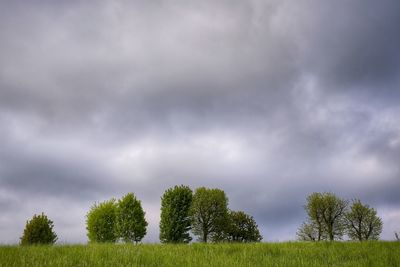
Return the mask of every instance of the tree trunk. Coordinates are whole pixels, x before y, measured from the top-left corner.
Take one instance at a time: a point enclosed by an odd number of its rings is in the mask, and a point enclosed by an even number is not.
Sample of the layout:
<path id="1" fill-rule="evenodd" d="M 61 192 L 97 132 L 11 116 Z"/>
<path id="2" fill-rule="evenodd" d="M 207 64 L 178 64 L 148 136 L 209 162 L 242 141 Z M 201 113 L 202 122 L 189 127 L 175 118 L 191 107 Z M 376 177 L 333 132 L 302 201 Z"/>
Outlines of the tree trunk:
<path id="1" fill-rule="evenodd" d="M 203 232 L 203 242 L 206 243 L 207 243 L 207 234 L 204 230 Z"/>

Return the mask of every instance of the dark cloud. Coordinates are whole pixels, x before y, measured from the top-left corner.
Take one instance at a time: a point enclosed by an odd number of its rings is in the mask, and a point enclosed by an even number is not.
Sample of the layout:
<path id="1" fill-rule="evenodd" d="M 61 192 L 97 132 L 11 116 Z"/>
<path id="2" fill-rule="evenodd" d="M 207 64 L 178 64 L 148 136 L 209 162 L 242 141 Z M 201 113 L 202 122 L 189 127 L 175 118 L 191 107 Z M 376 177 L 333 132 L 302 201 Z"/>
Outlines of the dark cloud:
<path id="1" fill-rule="evenodd" d="M 0 224 L 1 242 L 17 242 L 26 219 L 43 210 L 54 219 L 61 241 L 70 242 L 85 242 L 85 214 L 93 202 L 120 196 L 131 190 L 142 200 L 150 223 L 147 241 L 157 242 L 160 198 L 166 188 L 179 184 L 224 188 L 229 197 L 231 210 L 243 210 L 255 216 L 266 240 L 285 240 L 295 238 L 296 229 L 305 217 L 302 207 L 307 195 L 315 191 L 332 191 L 348 199 L 358 197 L 378 209 L 385 222 L 383 238 L 390 239 L 399 215 L 400 198 L 398 194 L 400 171 L 397 163 L 400 159 L 399 88 L 400 39 L 397 30 L 400 20 L 400 5 L 395 1 L 339 1 L 328 3 L 309 1 L 203 1 L 199 3 L 168 1 L 143 2 L 104 1 L 95 6 L 83 1 L 0 2 L 0 166 Z"/>

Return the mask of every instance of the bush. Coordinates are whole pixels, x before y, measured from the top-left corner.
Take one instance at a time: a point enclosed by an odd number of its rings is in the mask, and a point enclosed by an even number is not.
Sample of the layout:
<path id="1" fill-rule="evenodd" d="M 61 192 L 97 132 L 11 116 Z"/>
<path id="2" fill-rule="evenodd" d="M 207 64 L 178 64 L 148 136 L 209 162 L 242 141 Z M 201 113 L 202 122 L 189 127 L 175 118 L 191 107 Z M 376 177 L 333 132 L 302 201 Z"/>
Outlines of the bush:
<path id="1" fill-rule="evenodd" d="M 21 245 L 42 244 L 54 244 L 57 240 L 57 236 L 53 229 L 54 226 L 52 221 L 46 217 L 43 212 L 41 215 L 34 215 L 31 221 L 27 221 L 23 234 L 21 238 Z"/>

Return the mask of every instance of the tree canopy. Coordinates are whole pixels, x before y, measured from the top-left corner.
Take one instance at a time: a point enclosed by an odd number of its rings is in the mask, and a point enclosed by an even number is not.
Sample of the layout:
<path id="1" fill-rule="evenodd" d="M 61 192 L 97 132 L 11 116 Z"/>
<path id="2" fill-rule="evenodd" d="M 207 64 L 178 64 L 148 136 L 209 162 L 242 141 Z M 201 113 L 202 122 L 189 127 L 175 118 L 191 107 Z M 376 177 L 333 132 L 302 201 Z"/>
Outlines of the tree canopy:
<path id="1" fill-rule="evenodd" d="M 119 238 L 115 230 L 115 225 L 117 218 L 117 205 L 115 199 L 110 200 L 99 203 L 95 203 L 91 208 L 86 217 L 87 229 L 87 235 L 90 242 L 114 242 Z"/>
<path id="2" fill-rule="evenodd" d="M 163 243 L 187 243 L 191 241 L 191 237 L 189 231 L 191 228 L 191 218 L 189 213 L 192 202 L 193 196 L 192 190 L 187 186 L 182 185 L 180 186 L 176 186 L 165 191 L 161 199 L 161 209 L 160 232 L 160 241 Z"/>
<path id="3" fill-rule="evenodd" d="M 327 239 L 331 241 L 338 239 L 342 239 L 345 229 L 345 215 L 348 203 L 347 201 L 338 197 L 332 193 L 313 193 L 307 197 L 307 203 L 304 207 L 307 213 L 309 222 L 302 225 L 297 232 L 300 239 L 308 238 L 313 239 L 314 237 L 316 241 Z"/>
<path id="4" fill-rule="evenodd" d="M 201 186 L 200 188 L 196 189 L 190 211 L 192 224 L 192 232 L 197 236 L 200 241 L 205 242 L 211 240 L 215 242 L 224 239 L 225 227 L 227 226 L 228 214 L 228 199 L 226 196 L 224 191 L 219 189 L 209 189 Z"/>
<path id="5" fill-rule="evenodd" d="M 378 240 L 381 232 L 382 232 L 382 221 L 377 215 L 376 210 L 372 208 L 367 205 L 362 204 L 360 200 L 356 199 L 353 202 L 349 212 L 346 214 L 347 232 L 349 237 L 354 240 L 364 241 L 365 240 Z"/>
<path id="6" fill-rule="evenodd" d="M 148 222 L 145 219 L 145 213 L 142 208 L 141 203 L 135 196 L 133 193 L 127 193 L 123 198 L 118 201 L 116 211 L 116 230 L 117 236 L 125 242 L 133 242 L 137 243 L 141 241 L 144 236 L 146 235 Z"/>
<path id="7" fill-rule="evenodd" d="M 228 240 L 234 242 L 258 242 L 262 240 L 262 237 L 258 229 L 258 226 L 255 221 L 253 217 L 247 214 L 242 211 L 229 211 L 229 224 L 227 230 Z"/>

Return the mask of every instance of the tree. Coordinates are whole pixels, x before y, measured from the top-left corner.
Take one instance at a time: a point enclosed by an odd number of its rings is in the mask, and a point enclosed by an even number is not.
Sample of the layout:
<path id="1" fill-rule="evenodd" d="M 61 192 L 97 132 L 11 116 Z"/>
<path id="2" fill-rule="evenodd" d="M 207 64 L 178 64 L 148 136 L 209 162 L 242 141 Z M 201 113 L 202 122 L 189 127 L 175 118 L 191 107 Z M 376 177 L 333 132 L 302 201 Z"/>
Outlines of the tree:
<path id="1" fill-rule="evenodd" d="M 235 242 L 259 242 L 263 239 L 258 229 L 258 227 L 253 217 L 247 214 L 242 211 L 229 211 L 229 226 L 227 229 L 228 240 Z"/>
<path id="2" fill-rule="evenodd" d="M 180 186 L 176 186 L 165 191 L 165 192 L 161 199 L 161 209 L 160 232 L 160 241 L 163 243 L 187 243 L 191 241 L 191 237 L 189 231 L 191 228 L 190 208 L 192 203 L 193 193 L 191 189 L 187 186 L 182 185 Z"/>
<path id="3" fill-rule="evenodd" d="M 52 221 L 43 213 L 40 215 L 35 214 L 31 220 L 26 222 L 26 225 L 24 230 L 23 235 L 20 239 L 21 241 L 21 245 L 40 244 L 54 244 L 57 240 L 57 236 L 53 229 L 54 226 Z"/>
<path id="4" fill-rule="evenodd" d="M 357 240 L 361 241 L 366 240 L 378 240 L 379 236 L 382 231 L 382 220 L 378 217 L 375 209 L 371 208 L 367 205 L 362 204 L 360 200 L 356 199 L 353 202 L 349 212 L 346 213 L 347 233 L 349 237 L 353 240 Z"/>
<path id="5" fill-rule="evenodd" d="M 297 234 L 299 240 L 302 241 L 316 241 L 323 239 L 321 235 L 318 231 L 318 226 L 314 224 L 316 223 L 310 222 L 304 222 L 299 228 L 296 234 Z"/>
<path id="6" fill-rule="evenodd" d="M 223 190 L 217 189 L 210 189 L 203 187 L 196 189 L 193 199 L 190 211 L 192 224 L 192 232 L 203 242 L 207 243 L 210 239 L 215 242 L 224 239 L 223 235 L 224 235 L 227 225 L 228 211 L 227 204 L 228 206 L 228 200 Z"/>
<path id="7" fill-rule="evenodd" d="M 342 238 L 345 228 L 345 224 L 344 217 L 347 209 L 348 201 L 341 199 L 332 193 L 323 193 L 323 211 L 324 209 L 323 217 L 323 221 L 326 228 L 328 238 L 331 241 Z"/>
<path id="8" fill-rule="evenodd" d="M 118 238 L 115 230 L 117 207 L 117 205 L 114 198 L 110 200 L 99 203 L 95 203 L 87 214 L 86 219 L 87 226 L 86 228 L 88 232 L 87 233 L 90 242 L 116 242 Z"/>
<path id="9" fill-rule="evenodd" d="M 146 229 L 148 224 L 145 219 L 145 213 L 142 208 L 141 203 L 135 196 L 133 193 L 129 193 L 118 201 L 116 212 L 117 216 L 116 225 L 116 230 L 118 237 L 122 239 L 125 242 L 132 242 L 139 243 L 146 234 Z"/>
<path id="10" fill-rule="evenodd" d="M 400 241 L 400 238 L 398 233 L 396 231 L 395 233 L 395 237 L 397 241 Z"/>
<path id="11" fill-rule="evenodd" d="M 332 193 L 314 193 L 307 197 L 307 204 L 305 207 L 308 217 L 310 223 L 306 224 L 308 229 L 301 228 L 300 227 L 301 231 L 307 230 L 308 233 L 310 233 L 310 227 L 314 228 L 316 238 L 317 242 L 326 238 L 332 241 L 336 239 L 341 239 L 343 235 L 345 228 L 344 216 L 347 208 L 347 201 L 342 199 L 341 199 Z"/>
<path id="12" fill-rule="evenodd" d="M 303 225 L 307 226 L 307 229 L 302 229 L 307 231 L 308 235 L 312 233 L 310 232 L 315 232 L 315 241 L 319 241 L 323 239 L 324 232 L 324 225 L 323 216 L 324 210 L 323 199 L 323 195 L 320 193 L 313 193 L 307 197 L 307 205 L 304 207 L 306 211 L 310 221 L 310 223 L 306 224 L 307 223 L 303 223 Z M 314 229 L 309 229 L 312 227 Z"/>

